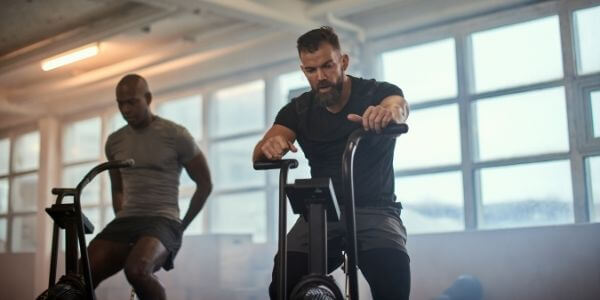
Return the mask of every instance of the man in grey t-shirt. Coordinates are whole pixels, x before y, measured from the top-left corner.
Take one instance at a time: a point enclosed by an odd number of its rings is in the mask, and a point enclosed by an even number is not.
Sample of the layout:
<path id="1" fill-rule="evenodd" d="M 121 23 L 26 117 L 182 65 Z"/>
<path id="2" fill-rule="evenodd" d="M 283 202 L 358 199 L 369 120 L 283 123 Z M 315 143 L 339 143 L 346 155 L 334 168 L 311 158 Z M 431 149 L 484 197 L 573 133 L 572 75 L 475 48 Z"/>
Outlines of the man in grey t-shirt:
<path id="1" fill-rule="evenodd" d="M 188 131 L 182 126 L 152 114 L 149 108 L 152 97 L 145 79 L 139 75 L 131 74 L 122 78 L 115 89 L 119 109 L 128 124 L 110 135 L 106 143 L 106 156 L 109 161 L 133 158 L 135 162 L 135 167 L 110 171 L 113 205 L 116 217 L 90 244 L 88 249 L 94 288 L 102 281 L 123 269 L 128 280 L 135 290 L 140 299 L 166 299 L 166 295 L 163 287 L 153 273 L 161 267 L 169 271 L 173 266 L 173 260 L 180 246 L 183 232 L 202 208 L 212 188 L 210 174 L 206 160 Z M 183 167 L 198 186 L 183 220 L 179 220 L 178 194 L 179 178 Z"/>

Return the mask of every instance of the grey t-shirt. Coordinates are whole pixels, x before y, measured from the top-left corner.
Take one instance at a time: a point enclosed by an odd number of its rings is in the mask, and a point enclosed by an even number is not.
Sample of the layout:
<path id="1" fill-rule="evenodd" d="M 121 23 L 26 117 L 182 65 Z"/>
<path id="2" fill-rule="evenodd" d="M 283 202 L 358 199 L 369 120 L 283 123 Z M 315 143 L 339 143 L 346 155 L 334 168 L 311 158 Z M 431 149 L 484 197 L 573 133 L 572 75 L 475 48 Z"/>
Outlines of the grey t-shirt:
<path id="1" fill-rule="evenodd" d="M 122 209 L 116 217 L 139 216 L 162 216 L 179 221 L 178 193 L 179 179 L 183 166 L 200 152 L 198 147 L 190 133 L 183 127 L 171 121 L 155 116 L 154 120 L 145 129 L 137 130 L 127 125 L 114 132 L 108 137 L 105 148 L 108 161 L 132 158 L 136 161 L 134 167 L 120 169 L 123 184 L 124 202 Z"/>

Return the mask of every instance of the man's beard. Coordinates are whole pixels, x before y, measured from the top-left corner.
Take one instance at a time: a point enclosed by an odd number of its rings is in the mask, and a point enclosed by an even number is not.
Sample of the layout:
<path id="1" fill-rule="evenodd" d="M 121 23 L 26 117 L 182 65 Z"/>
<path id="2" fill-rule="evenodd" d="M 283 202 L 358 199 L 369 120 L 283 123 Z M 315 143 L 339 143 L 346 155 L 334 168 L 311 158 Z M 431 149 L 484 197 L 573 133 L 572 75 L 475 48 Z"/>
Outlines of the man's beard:
<path id="1" fill-rule="evenodd" d="M 315 98 L 317 101 L 317 103 L 323 107 L 329 107 L 334 105 L 340 102 L 341 98 L 341 94 L 343 87 L 343 80 L 340 80 L 338 83 L 334 84 L 325 80 L 318 83 L 315 92 Z M 323 87 L 332 87 L 328 92 L 324 93 L 319 92 L 319 88 Z"/>

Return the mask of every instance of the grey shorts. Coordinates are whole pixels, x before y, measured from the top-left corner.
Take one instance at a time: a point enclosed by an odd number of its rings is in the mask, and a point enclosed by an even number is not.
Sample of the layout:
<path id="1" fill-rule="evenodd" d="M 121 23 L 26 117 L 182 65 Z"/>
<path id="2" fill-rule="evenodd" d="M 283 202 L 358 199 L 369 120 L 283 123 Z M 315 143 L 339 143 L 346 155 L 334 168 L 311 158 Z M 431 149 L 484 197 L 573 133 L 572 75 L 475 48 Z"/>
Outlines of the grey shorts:
<path id="1" fill-rule="evenodd" d="M 155 216 L 140 216 L 136 217 L 124 217 L 116 218 L 109 223 L 94 239 L 99 239 L 108 240 L 133 245 L 141 236 L 151 236 L 159 239 L 169 253 L 168 257 L 163 266 L 164 270 L 169 270 L 173 268 L 174 264 L 174 259 L 181 246 L 183 230 L 180 222 L 165 217 Z"/>
<path id="2" fill-rule="evenodd" d="M 359 252 L 375 249 L 388 248 L 401 250 L 406 253 L 406 241 L 407 237 L 406 230 L 400 218 L 400 209 L 393 207 L 356 207 L 356 220 L 357 248 Z M 288 237 L 288 251 L 297 252 L 308 253 L 308 223 L 300 216 L 286 237 Z M 346 245 L 346 225 L 343 213 L 340 222 L 328 222 L 328 253 L 342 251 Z"/>

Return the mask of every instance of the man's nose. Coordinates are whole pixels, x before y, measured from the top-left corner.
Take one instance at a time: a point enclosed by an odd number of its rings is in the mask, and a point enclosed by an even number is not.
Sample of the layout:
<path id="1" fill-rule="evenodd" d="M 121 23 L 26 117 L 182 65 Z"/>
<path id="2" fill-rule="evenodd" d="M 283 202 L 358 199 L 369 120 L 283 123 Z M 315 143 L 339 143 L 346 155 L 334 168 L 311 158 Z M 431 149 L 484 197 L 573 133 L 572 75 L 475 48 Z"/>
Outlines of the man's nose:
<path id="1" fill-rule="evenodd" d="M 317 72 L 317 78 L 319 81 L 323 79 L 325 79 L 325 75 L 323 71 L 321 69 L 317 69 L 316 74 Z"/>

